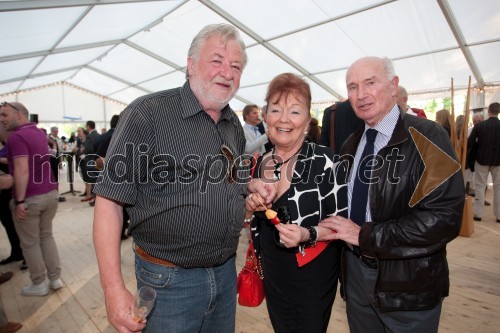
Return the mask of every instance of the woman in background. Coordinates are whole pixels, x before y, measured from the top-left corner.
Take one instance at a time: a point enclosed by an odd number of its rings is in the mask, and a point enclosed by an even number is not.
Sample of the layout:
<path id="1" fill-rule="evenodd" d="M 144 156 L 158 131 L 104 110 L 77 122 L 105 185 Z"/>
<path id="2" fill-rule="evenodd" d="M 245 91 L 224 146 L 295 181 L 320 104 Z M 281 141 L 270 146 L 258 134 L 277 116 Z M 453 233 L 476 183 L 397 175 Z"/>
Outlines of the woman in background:
<path id="1" fill-rule="evenodd" d="M 318 120 L 314 118 L 311 118 L 309 125 L 307 140 L 314 143 L 318 143 L 319 140 L 321 135 L 321 129 L 319 126 Z"/>
<path id="2" fill-rule="evenodd" d="M 445 109 L 441 109 L 443 110 L 439 110 L 436 114 L 436 122 L 444 128 L 448 134 L 449 137 L 451 137 L 451 131 L 450 116 L 451 116 L 449 111 Z"/>

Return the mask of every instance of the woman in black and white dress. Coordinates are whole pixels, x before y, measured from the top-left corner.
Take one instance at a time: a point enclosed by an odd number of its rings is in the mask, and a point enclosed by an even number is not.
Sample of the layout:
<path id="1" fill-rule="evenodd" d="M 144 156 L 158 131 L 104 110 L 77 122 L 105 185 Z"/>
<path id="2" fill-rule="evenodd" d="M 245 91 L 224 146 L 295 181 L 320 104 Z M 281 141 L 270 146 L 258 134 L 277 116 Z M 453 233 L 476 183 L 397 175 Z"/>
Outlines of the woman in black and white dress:
<path id="1" fill-rule="evenodd" d="M 263 200 L 256 192 L 247 197 L 247 220 L 252 219 L 251 226 L 253 242 L 263 268 L 267 308 L 275 332 L 326 332 L 336 292 L 340 265 L 341 242 L 316 243 L 319 234 L 332 232 L 317 226 L 320 221 L 330 215 L 347 215 L 347 187 L 340 167 L 329 148 L 305 141 L 310 120 L 311 93 L 307 82 L 293 74 L 287 73 L 276 76 L 269 85 L 266 97 L 267 107 L 266 120 L 270 137 L 275 146 L 271 151 L 259 157 L 253 177 L 274 185 L 277 193 L 271 208 L 277 212 L 281 223 L 274 225 L 264 214 Z"/>

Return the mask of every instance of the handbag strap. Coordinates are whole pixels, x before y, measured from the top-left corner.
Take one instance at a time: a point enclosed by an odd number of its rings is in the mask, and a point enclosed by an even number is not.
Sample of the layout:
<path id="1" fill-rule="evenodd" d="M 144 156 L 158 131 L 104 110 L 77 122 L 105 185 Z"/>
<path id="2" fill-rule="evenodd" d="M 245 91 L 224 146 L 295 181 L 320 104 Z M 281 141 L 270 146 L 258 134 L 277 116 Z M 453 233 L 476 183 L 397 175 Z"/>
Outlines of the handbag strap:
<path id="1" fill-rule="evenodd" d="M 253 272 L 257 272 L 258 276 L 259 275 L 260 279 L 263 279 L 263 272 L 260 257 L 257 257 L 254 249 L 252 240 L 250 240 L 248 250 L 247 248 L 247 253 L 246 260 L 244 268 L 246 268 L 252 271 Z"/>

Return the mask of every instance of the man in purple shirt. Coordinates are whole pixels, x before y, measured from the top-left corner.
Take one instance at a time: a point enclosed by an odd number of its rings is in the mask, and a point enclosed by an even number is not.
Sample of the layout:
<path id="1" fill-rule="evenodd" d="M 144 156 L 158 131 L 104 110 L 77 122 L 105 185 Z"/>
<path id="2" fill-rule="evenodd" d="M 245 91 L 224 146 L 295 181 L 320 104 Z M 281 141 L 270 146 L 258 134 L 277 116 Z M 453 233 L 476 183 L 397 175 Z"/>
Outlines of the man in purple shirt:
<path id="1" fill-rule="evenodd" d="M 59 255 L 52 231 L 52 222 L 57 210 L 57 185 L 50 167 L 50 157 L 48 149 L 48 140 L 44 133 L 36 127 L 35 123 L 28 122 L 29 113 L 25 106 L 16 102 L 2 102 L 0 106 L 0 119 L 5 129 L 12 132 L 7 142 L 9 167 L 10 172 L 14 178 L 13 199 L 10 204 L 17 232 L 21 242 L 21 246 L 30 274 L 32 284 L 22 289 L 21 294 L 28 296 L 43 296 L 48 294 L 50 288 L 55 290 L 64 286 L 60 278 L 61 271 Z M 49 280 L 49 286 L 45 283 L 46 269 Z"/>

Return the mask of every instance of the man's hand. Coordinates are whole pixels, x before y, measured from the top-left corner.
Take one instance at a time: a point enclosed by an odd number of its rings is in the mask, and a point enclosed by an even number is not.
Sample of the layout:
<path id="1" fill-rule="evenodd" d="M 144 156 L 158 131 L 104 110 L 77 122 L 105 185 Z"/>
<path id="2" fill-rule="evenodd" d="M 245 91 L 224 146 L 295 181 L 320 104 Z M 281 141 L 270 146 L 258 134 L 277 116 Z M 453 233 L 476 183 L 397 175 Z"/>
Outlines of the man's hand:
<path id="1" fill-rule="evenodd" d="M 261 204 L 265 205 L 268 209 L 270 207 L 277 194 L 275 185 L 271 183 L 264 183 L 260 178 L 252 179 L 248 185 L 248 190 L 252 195 L 247 196 L 247 210 L 253 211 L 258 210 L 265 210 Z M 259 205 L 262 209 L 256 209 Z M 249 209 L 249 205 L 250 203 L 250 208 L 254 209 Z"/>
<path id="2" fill-rule="evenodd" d="M 340 216 L 333 216 L 325 219 L 320 222 L 319 226 L 331 230 L 332 232 L 327 234 L 319 233 L 318 236 L 318 241 L 336 240 L 338 239 L 343 240 L 348 243 L 354 246 L 359 246 L 359 238 L 360 226 L 351 220 L 344 218 Z"/>
<path id="3" fill-rule="evenodd" d="M 28 208 L 29 207 L 25 204 L 27 203 L 23 203 L 16 205 L 15 211 L 16 219 L 16 220 L 21 221 L 25 219 L 27 214 Z"/>
<path id="4" fill-rule="evenodd" d="M 137 323 L 132 319 L 131 306 L 134 301 L 134 297 L 124 286 L 108 288 L 104 291 L 107 314 L 108 321 L 114 326 L 117 331 L 121 333 L 140 332 L 145 328 L 146 322 Z"/>
<path id="5" fill-rule="evenodd" d="M 93 231 L 94 243 L 101 281 L 104 293 L 108 317 L 108 321 L 121 333 L 140 332 L 144 327 L 144 323 L 137 323 L 133 321 L 131 313 L 131 306 L 133 301 L 133 297 L 130 292 L 126 289 L 121 270 L 121 241 L 120 236 L 123 224 L 123 206 L 119 203 L 107 198 L 97 195 L 94 210 L 94 226 Z"/>

